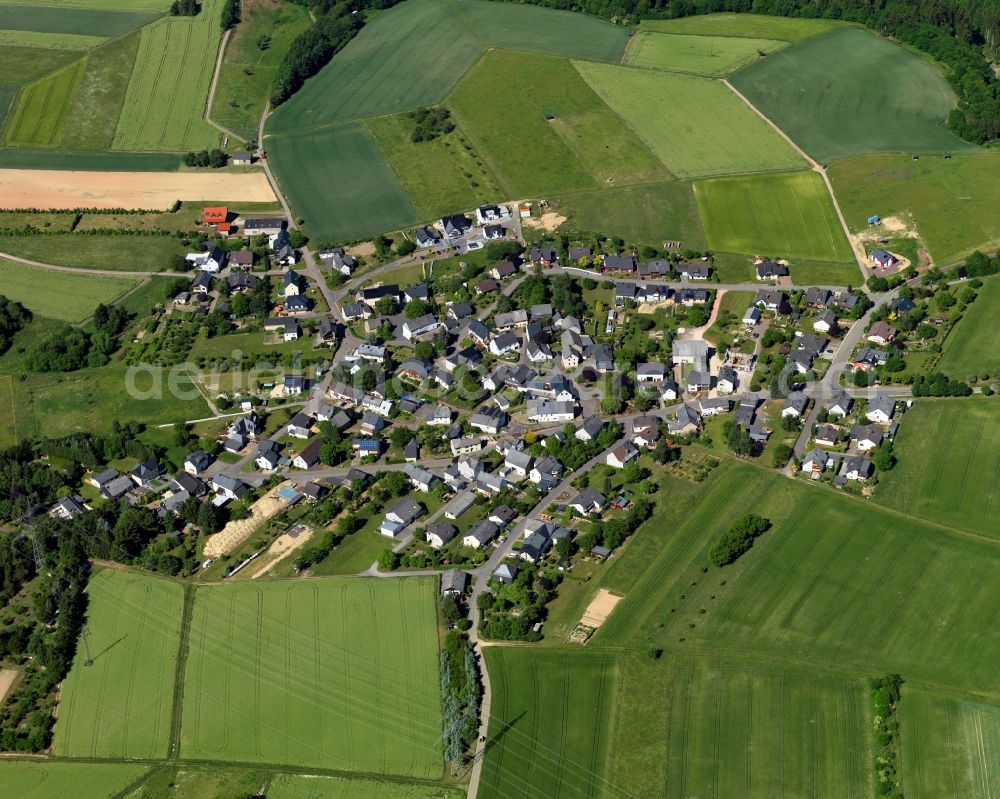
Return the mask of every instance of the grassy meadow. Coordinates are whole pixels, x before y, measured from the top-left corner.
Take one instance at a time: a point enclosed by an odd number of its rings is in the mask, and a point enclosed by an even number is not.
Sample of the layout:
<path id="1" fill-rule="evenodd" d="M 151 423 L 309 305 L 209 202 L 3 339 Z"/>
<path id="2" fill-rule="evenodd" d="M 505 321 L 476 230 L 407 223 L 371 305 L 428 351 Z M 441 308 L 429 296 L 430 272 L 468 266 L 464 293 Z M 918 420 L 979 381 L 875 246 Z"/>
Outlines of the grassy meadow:
<path id="1" fill-rule="evenodd" d="M 1000 151 L 984 151 L 971 153 L 955 153 L 951 159 L 928 155 L 914 162 L 908 155 L 869 155 L 842 161 L 830 167 L 829 175 L 842 210 L 852 231 L 865 229 L 867 217 L 873 214 L 883 217 L 898 216 L 918 232 L 934 261 L 941 266 L 954 263 L 977 249 L 990 252 L 1000 246 L 1000 219 L 995 211 L 1000 205 L 1000 186 L 994 178 L 1000 168 Z"/>
<path id="2" fill-rule="evenodd" d="M 793 169 L 803 166 L 802 159 L 783 139 L 720 82 L 703 77 L 577 61 L 576 66 L 584 78 L 605 101 L 625 121 L 677 177 L 692 177 L 747 172 Z"/>
<path id="3" fill-rule="evenodd" d="M 774 257 L 853 262 L 853 253 L 841 226 L 822 178 L 813 171 L 719 178 L 695 182 L 694 191 L 705 227 L 709 247 L 715 251 L 768 255 Z"/>
<path id="4" fill-rule="evenodd" d="M 378 14 L 327 66 L 288 101 L 274 111 L 268 122 L 269 133 L 291 132 L 333 123 L 393 113 L 439 102 L 482 53 L 483 46 L 446 0 L 410 0 Z"/>
<path id="5" fill-rule="evenodd" d="M 88 7 L 73 7 L 72 2 L 49 5 L 37 4 L 14 4 L 0 3 L 0 31 L 26 31 L 70 35 L 91 36 L 101 38 L 115 38 L 154 21 L 160 14 L 156 11 L 131 11 L 114 9 L 112 4 L 98 0 L 93 0 Z"/>
<path id="6" fill-rule="evenodd" d="M 770 55 L 789 44 L 780 40 L 698 35 L 672 34 L 641 30 L 630 44 L 622 63 L 631 66 L 720 77 L 759 59 L 762 51 Z"/>
<path id="7" fill-rule="evenodd" d="M 282 774 L 274 777 L 268 785 L 267 799 L 354 799 L 358 797 L 370 797 L 374 799 L 463 799 L 465 792 L 461 788 L 411 784 L 358 778 L 309 776 Z"/>
<path id="8" fill-rule="evenodd" d="M 1000 491 L 1000 454 L 992 444 L 1000 433 L 1000 404 L 988 398 L 958 401 L 919 400 L 905 416 L 896 439 L 894 448 L 899 462 L 895 469 L 883 476 L 874 499 L 880 504 L 988 538 L 1000 539 L 1000 503 L 996 500 Z"/>
<path id="9" fill-rule="evenodd" d="M 197 150 L 217 146 L 221 135 L 204 120 L 205 105 L 221 37 L 219 21 L 223 0 L 203 0 L 200 13 L 195 17 L 169 17 L 143 29 L 133 69 L 112 144 L 114 150 Z"/>
<path id="10" fill-rule="evenodd" d="M 991 373 L 1000 368 L 1000 352 L 997 347 L 992 322 L 1000 311 L 1000 279 L 985 280 L 975 300 L 948 335 L 937 368 L 950 376 L 960 379 Z"/>
<path id="11" fill-rule="evenodd" d="M 835 20 L 771 16 L 758 14 L 734 13 L 717 13 L 705 15 L 696 15 L 667 20 L 642 20 L 641 29 L 667 33 L 740 38 L 761 38 L 795 42 L 821 34 L 846 24 Z"/>
<path id="12" fill-rule="evenodd" d="M 59 234 L 23 236 L 0 235 L 0 252 L 28 259 L 41 263 L 78 268 L 130 272 L 145 272 L 168 271 L 168 258 L 174 254 L 184 254 L 187 250 L 176 238 L 164 236 L 116 235 L 91 235 L 69 233 Z"/>
<path id="13" fill-rule="evenodd" d="M 121 278 L 62 273 L 35 268 L 0 258 L 0 289 L 4 296 L 22 303 L 35 314 L 76 324 L 91 316 L 95 307 L 102 303 L 109 304 L 137 285 L 139 279 L 126 277 Z"/>
<path id="14" fill-rule="evenodd" d="M 86 648 L 78 645 L 73 667 L 63 687 L 53 742 L 53 751 L 63 757 L 152 758 L 165 756 L 170 730 L 177 654 L 179 645 L 183 590 L 179 583 L 157 577 L 112 569 L 101 569 L 92 576 L 88 585 L 87 642 L 93 663 L 85 666 Z"/>
<path id="15" fill-rule="evenodd" d="M 10 46 L 0 47 L 0 80 L 4 86 L 16 87 L 28 83 L 56 70 L 79 57 L 78 53 L 72 51 Z"/>
<path id="16" fill-rule="evenodd" d="M 311 234 L 321 241 L 353 240 L 416 223 L 419 217 L 411 201 L 379 150 L 375 140 L 362 123 L 351 123 L 269 140 L 268 148 L 273 157 L 272 166 L 293 207 L 302 215 Z"/>
<path id="17" fill-rule="evenodd" d="M 621 60 L 629 35 L 627 27 L 613 25 L 594 16 L 532 5 L 489 2 L 485 0 L 456 0 L 455 7 L 464 20 L 472 26 L 479 36 L 493 48 L 541 53 L 549 55 L 617 63 Z"/>
<path id="18" fill-rule="evenodd" d="M 443 766 L 439 745 L 441 713 L 435 611 L 436 579 L 367 580 L 346 578 L 341 580 L 275 582 L 199 588 L 196 594 L 184 688 L 181 754 L 187 758 L 308 765 L 349 771 L 439 779 Z"/>
<path id="19" fill-rule="evenodd" d="M 30 760 L 19 761 L 3 759 L 0 763 L 0 780 L 7 795 L 21 799 L 50 799 L 57 796 L 72 796 L 76 799 L 104 799 L 118 794 L 140 778 L 148 767 L 143 765 L 112 763 L 77 763 Z"/>
<path id="20" fill-rule="evenodd" d="M 144 172 L 178 171 L 181 164 L 180 156 L 175 153 L 119 153 L 88 151 L 67 151 L 19 148 L 0 148 L 0 168 L 15 169 L 23 169 Z"/>
<path id="21" fill-rule="evenodd" d="M 817 37 L 762 60 L 732 76 L 731 83 L 810 155 L 823 163 L 870 152 L 963 150 L 974 148 L 947 130 L 945 116 L 956 106 L 957 98 L 937 65 L 867 31 L 848 28 Z"/>
<path id="22" fill-rule="evenodd" d="M 106 41 L 104 37 L 73 34 L 38 32 L 34 31 L 4 30 L 0 29 L 0 46 L 7 47 L 41 48 L 59 50 L 77 51 L 82 52 L 95 47 Z"/>

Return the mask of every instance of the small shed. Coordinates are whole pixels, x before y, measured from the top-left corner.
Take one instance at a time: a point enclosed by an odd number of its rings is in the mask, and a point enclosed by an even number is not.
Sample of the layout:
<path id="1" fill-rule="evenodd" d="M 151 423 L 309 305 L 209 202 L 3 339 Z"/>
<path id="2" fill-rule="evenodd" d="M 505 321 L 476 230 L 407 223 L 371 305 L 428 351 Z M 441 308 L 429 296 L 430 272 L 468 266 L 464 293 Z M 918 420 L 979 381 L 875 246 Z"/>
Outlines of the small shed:
<path id="1" fill-rule="evenodd" d="M 867 222 L 870 226 L 879 224 L 881 220 L 878 215 L 872 215 L 868 217 Z"/>

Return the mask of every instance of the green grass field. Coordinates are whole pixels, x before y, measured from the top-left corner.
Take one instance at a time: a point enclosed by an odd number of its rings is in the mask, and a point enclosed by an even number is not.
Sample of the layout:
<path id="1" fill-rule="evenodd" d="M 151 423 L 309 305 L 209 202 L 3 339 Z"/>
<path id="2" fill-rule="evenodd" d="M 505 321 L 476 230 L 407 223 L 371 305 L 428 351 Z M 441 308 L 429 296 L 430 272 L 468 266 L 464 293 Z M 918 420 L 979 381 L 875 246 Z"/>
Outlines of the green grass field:
<path id="1" fill-rule="evenodd" d="M 91 757 L 148 758 L 165 756 L 169 733 L 184 591 L 179 583 L 156 577 L 111 569 L 97 570 L 88 584 L 87 641 L 93 664 L 85 666 L 85 648 L 78 647 L 72 670 L 64 683 L 53 740 L 53 752 L 62 756 Z"/>
<path id="2" fill-rule="evenodd" d="M 28 31 L 75 35 L 95 36 L 101 38 L 114 38 L 154 21 L 160 15 L 154 11 L 118 11 L 108 6 L 114 5 L 98 0 L 87 4 L 91 8 L 75 8 L 72 3 L 60 3 L 59 7 L 35 4 L 31 5 L 0 4 L 0 30 L 11 31 Z"/>
<path id="3" fill-rule="evenodd" d="M 626 27 L 613 25 L 593 16 L 531 5 L 489 2 L 485 0 L 456 0 L 455 5 L 461 15 L 490 46 L 502 49 L 543 53 L 549 55 L 619 63 L 630 35 Z"/>
<path id="4" fill-rule="evenodd" d="M 689 16 L 670 20 L 642 20 L 641 25 L 642 29 L 674 34 L 684 34 L 743 38 L 744 37 L 773 39 L 794 42 L 820 34 L 845 24 L 836 20 L 783 17 L 741 13 L 718 13 L 714 14 Z"/>
<path id="5" fill-rule="evenodd" d="M 621 795 L 612 791 L 602 776 L 614 710 L 612 698 L 619 676 L 613 654 L 593 654 L 580 651 L 535 651 L 491 646 L 484 651 L 493 689 L 486 752 L 478 795 L 489 798 Z"/>
<path id="6" fill-rule="evenodd" d="M 591 86 L 626 122 L 676 176 L 685 177 L 790 169 L 803 166 L 802 159 L 783 139 L 720 82 L 702 77 L 576 61 L 576 67 Z"/>
<path id="7" fill-rule="evenodd" d="M 620 237 L 631 243 L 646 244 L 659 248 L 666 240 L 681 241 L 683 247 L 698 250 L 705 250 L 706 242 L 690 182 L 669 180 L 640 186 L 627 186 L 558 195 L 550 199 L 553 209 L 568 217 L 566 226 L 576 230 Z"/>
<path id="8" fill-rule="evenodd" d="M 694 191 L 704 224 L 709 247 L 715 251 L 768 255 L 774 257 L 853 262 L 852 250 L 841 226 L 822 178 L 813 171 L 720 178 L 695 182 Z"/>
<path id="9" fill-rule="evenodd" d="M 245 5 L 241 23 L 234 28 L 224 56 L 212 109 L 212 119 L 249 140 L 256 140 L 260 118 L 269 95 L 270 87 L 279 64 L 296 36 L 308 27 L 310 22 L 307 10 L 302 6 L 272 1 Z M 270 37 L 266 49 L 260 49 L 261 35 Z"/>
<path id="10" fill-rule="evenodd" d="M 113 141 L 115 150 L 197 150 L 217 146 L 221 135 L 203 119 L 207 97 L 221 36 L 219 21 L 222 0 L 205 0 L 197 17 L 170 17 L 143 29 L 134 66 Z"/>
<path id="11" fill-rule="evenodd" d="M 901 700 L 901 738 L 903 745 L 904 787 L 908 797 L 960 796 L 975 799 L 986 799 L 992 795 L 1000 772 L 1000 707 L 942 696 L 927 691 L 904 688 Z"/>
<path id="12" fill-rule="evenodd" d="M 850 28 L 829 33 L 780 52 L 732 76 L 732 84 L 816 160 L 827 162 L 869 152 L 964 150 L 973 148 L 945 128 L 944 119 L 958 100 L 937 66 L 867 31 Z"/>
<path id="13" fill-rule="evenodd" d="M 808 796 L 871 797 L 869 778 L 869 747 L 864 689 L 860 680 L 784 669 L 779 665 L 744 664 L 719 658 L 663 658 L 658 661 L 637 654 L 620 658 L 619 679 L 615 704 L 617 719 L 611 739 L 611 762 L 604 796 L 660 796 L 678 799 L 695 796 L 746 797 Z"/>
<path id="14" fill-rule="evenodd" d="M 656 158 L 587 85 L 565 59 L 499 51 L 488 53 L 450 97 L 449 103 L 469 138 L 504 183 L 507 195 L 514 197 L 659 179 L 668 175 Z M 506 75 L 504 82 L 497 84 L 496 75 Z"/>
<path id="15" fill-rule="evenodd" d="M 89 53 L 85 60 L 83 77 L 69 101 L 59 139 L 60 148 L 70 150 L 108 150 L 112 144 L 116 126 L 124 104 L 128 82 L 125 78 L 131 74 L 142 34 L 138 31 L 113 41 Z"/>
<path id="16" fill-rule="evenodd" d="M 948 335 L 937 368 L 946 374 L 961 379 L 990 373 L 1000 368 L 1000 353 L 997 348 L 995 334 L 992 328 L 992 322 L 1000 311 L 1000 279 L 986 280 L 976 299 Z"/>
<path id="17" fill-rule="evenodd" d="M 7 143 L 40 146 L 50 146 L 57 143 L 70 102 L 83 77 L 85 63 L 82 59 L 23 88 L 11 117 L 6 134 Z"/>
<path id="18" fill-rule="evenodd" d="M 36 48 L 6 46 L 0 49 L 0 73 L 4 85 L 19 86 L 40 78 L 80 56 L 76 52 Z"/>
<path id="19" fill-rule="evenodd" d="M 373 137 L 360 122 L 271 139 L 268 145 L 272 167 L 293 208 L 303 217 L 311 235 L 322 241 L 353 240 L 416 223 L 419 217 L 409 198 L 383 157 Z M 338 191 L 329 190 L 335 185 Z"/>
<path id="20" fill-rule="evenodd" d="M 103 764 L 2 760 L 0 764 L 0 780 L 7 795 L 21 799 L 50 799 L 57 796 L 72 796 L 78 799 L 104 799 L 115 795 L 140 778 L 147 767 L 142 765 L 118 764 Z"/>
<path id="21" fill-rule="evenodd" d="M 121 278 L 70 274 L 38 269 L 0 258 L 0 293 L 23 304 L 36 314 L 73 323 L 79 322 L 91 316 L 95 307 L 101 303 L 109 304 L 138 284 L 138 279 L 125 277 Z"/>
<path id="22" fill-rule="evenodd" d="M 461 788 L 418 785 L 396 782 L 328 777 L 291 775 L 283 774 L 274 777 L 268 786 L 267 799 L 354 799 L 358 797 L 369 797 L 373 799 L 462 799 L 466 794 Z"/>
<path id="23" fill-rule="evenodd" d="M 95 9 L 100 11 L 135 12 L 151 12 L 166 13 L 170 5 L 169 0 L 44 0 L 35 5 L 61 9 L 70 8 Z M 24 0 L 0 0 L 0 5 L 24 5 Z"/>
<path id="24" fill-rule="evenodd" d="M 868 216 L 877 214 L 883 217 L 901 216 L 908 225 L 910 217 L 934 260 L 940 265 L 951 264 L 976 250 L 991 251 L 1000 246 L 1000 220 L 995 212 L 1000 202 L 1000 189 L 993 177 L 1000 168 L 1000 152 L 986 151 L 973 153 L 957 153 L 950 159 L 927 156 L 913 162 L 909 156 L 887 155 L 863 156 L 834 164 L 828 171 L 841 208 L 852 230 L 864 230 Z"/>
<path id="25" fill-rule="evenodd" d="M 105 41 L 105 37 L 63 33 L 51 33 L 43 32 L 0 29 L 0 47 L 11 47 L 36 48 L 75 51 L 85 51 L 96 47 Z"/>
<path id="26" fill-rule="evenodd" d="M 254 585 L 214 586 L 197 589 L 185 679 L 181 753 L 188 758 L 320 766 L 347 771 L 440 778 L 443 766 L 438 740 L 440 733 L 440 703 L 435 605 L 438 581 L 431 579 L 368 580 L 346 578 L 342 580 L 276 582 Z"/>
<path id="27" fill-rule="evenodd" d="M 373 118 L 364 124 L 375 138 L 382 153 L 413 203 L 420 218 L 429 219 L 451 213 L 458 209 L 474 207 L 496 197 L 502 193 L 499 182 L 475 151 L 471 149 L 467 138 L 459 129 L 428 142 L 413 143 L 410 138 L 413 125 L 404 114 Z"/>
<path id="28" fill-rule="evenodd" d="M 181 163 L 179 155 L 172 153 L 119 153 L 47 150 L 12 148 L 0 148 L 0 168 L 23 169 L 42 169 L 100 171 L 152 171 L 178 171 Z"/>
<path id="29" fill-rule="evenodd" d="M 1000 518 L 1000 503 L 995 500 L 1000 491 L 1000 454 L 991 443 L 1000 433 L 1000 404 L 984 398 L 956 402 L 919 400 L 905 417 L 895 443 L 899 465 L 881 479 L 875 498 L 880 504 L 986 537 L 1000 539 L 997 523 Z"/>
<path id="30" fill-rule="evenodd" d="M 713 76 L 725 75 L 760 58 L 761 50 L 769 55 L 787 46 L 787 42 L 771 39 L 741 38 L 718 36 L 669 34 L 643 30 L 637 34 L 628 47 L 623 63 L 632 66 Z"/>
<path id="31" fill-rule="evenodd" d="M 480 55 L 484 47 L 458 16 L 447 0 L 412 0 L 380 13 L 316 77 L 311 79 L 293 98 L 275 110 L 268 122 L 269 133 L 290 132 L 337 122 L 393 113 L 439 102 Z"/>
<path id="32" fill-rule="evenodd" d="M 182 254 L 187 251 L 174 237 L 129 235 L 113 236 L 69 234 L 22 236 L 0 236 L 0 252 L 47 264 L 62 266 L 128 272 L 167 271 L 169 256 L 176 253 Z"/>

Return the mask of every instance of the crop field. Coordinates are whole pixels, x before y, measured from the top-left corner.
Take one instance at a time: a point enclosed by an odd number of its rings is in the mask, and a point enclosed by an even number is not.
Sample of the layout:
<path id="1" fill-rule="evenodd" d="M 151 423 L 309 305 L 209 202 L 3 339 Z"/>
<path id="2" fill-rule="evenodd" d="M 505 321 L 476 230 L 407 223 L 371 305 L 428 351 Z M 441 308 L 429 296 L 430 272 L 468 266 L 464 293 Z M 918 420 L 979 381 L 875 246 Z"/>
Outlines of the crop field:
<path id="1" fill-rule="evenodd" d="M 690 177 L 799 168 L 804 165 L 802 159 L 783 139 L 720 82 L 702 77 L 585 62 L 575 62 L 576 67 L 591 86 L 625 121 L 677 177 Z"/>
<path id="2" fill-rule="evenodd" d="M 544 651 L 489 646 L 484 651 L 493 691 L 486 754 L 478 794 L 487 798 L 533 797 L 617 795 L 603 777 L 610 727 L 614 714 L 612 697 L 619 679 L 615 656 L 578 651 Z"/>
<path id="3" fill-rule="evenodd" d="M 0 291 L 9 298 L 20 302 L 36 314 L 73 323 L 79 322 L 91 316 L 95 307 L 101 303 L 111 303 L 138 283 L 138 279 L 70 274 L 38 269 L 0 258 Z"/>
<path id="4" fill-rule="evenodd" d="M 879 509 L 876 505 L 749 467 L 727 464 L 716 470 L 701 501 L 671 533 L 659 536 L 661 547 L 653 557 L 619 566 L 642 572 L 590 645 L 660 646 L 670 650 L 740 654 L 750 646 L 758 656 L 867 674 L 894 670 L 913 680 L 936 681 L 971 690 L 994 691 L 1000 640 L 982 634 L 980 619 L 989 618 L 1000 601 L 1000 589 L 992 578 L 998 562 L 995 544 L 970 538 L 913 518 Z M 702 572 L 709 543 L 749 506 L 774 524 L 734 566 Z M 904 420 L 901 432 L 934 440 L 933 433 L 912 416 Z M 902 468 L 906 457 L 905 441 L 896 446 Z"/>
<path id="5" fill-rule="evenodd" d="M 668 181 L 638 186 L 625 186 L 558 195 L 550 200 L 553 210 L 568 217 L 567 226 L 582 232 L 591 232 L 620 237 L 631 243 L 646 244 L 659 248 L 666 241 L 680 241 L 683 247 L 701 251 L 707 246 L 690 181 Z"/>
<path id="6" fill-rule="evenodd" d="M 60 756 L 147 758 L 165 756 L 168 741 L 184 591 L 179 583 L 161 578 L 113 569 L 96 570 L 88 585 L 87 639 L 92 665 L 85 665 L 86 648 L 78 647 L 71 672 L 64 683 L 53 740 L 53 751 Z"/>
<path id="7" fill-rule="evenodd" d="M 995 372 L 1000 366 L 1000 352 L 997 347 L 993 321 L 1000 312 L 1000 280 L 990 279 L 985 281 L 976 299 L 948 335 L 937 369 L 948 375 L 961 379 Z"/>
<path id="8" fill-rule="evenodd" d="M 643 30 L 638 33 L 628 47 L 623 63 L 633 66 L 713 76 L 725 75 L 760 58 L 761 51 L 770 55 L 789 44 L 780 40 L 698 35 L 670 34 Z"/>
<path id="9" fill-rule="evenodd" d="M 490 2 L 486 0 L 456 0 L 455 6 L 461 14 L 493 48 L 543 53 L 549 55 L 619 63 L 630 34 L 625 26 L 617 26 L 583 13 L 576 13 L 537 6 Z"/>
<path id="10" fill-rule="evenodd" d="M 785 669 L 780 665 L 741 664 L 720 659 L 661 658 L 658 662 L 638 654 L 620 659 L 614 732 L 611 747 L 608 796 L 723 797 L 831 796 L 861 799 L 870 796 L 869 772 L 870 752 L 864 731 L 868 726 L 862 680 Z"/>
<path id="11" fill-rule="evenodd" d="M 72 796 L 76 799 L 103 799 L 116 795 L 141 777 L 147 767 L 142 765 L 120 764 L 104 764 L 5 760 L 0 762 L 0 782 L 4 787 L 5 795 L 20 799 L 49 799 L 60 796 Z"/>
<path id="12" fill-rule="evenodd" d="M 8 126 L 6 139 L 9 143 L 41 146 L 52 145 L 56 143 L 73 94 L 83 77 L 85 64 L 83 60 L 78 60 L 61 70 L 43 78 L 23 89 Z"/>
<path id="13" fill-rule="evenodd" d="M 822 178 L 813 171 L 719 178 L 695 182 L 694 191 L 705 227 L 709 247 L 715 251 L 768 255 L 774 257 L 853 262 L 852 250 L 841 226 Z"/>
<path id="14" fill-rule="evenodd" d="M 489 52 L 451 96 L 449 104 L 478 151 L 492 164 L 512 197 L 664 178 L 667 173 L 648 148 L 609 110 L 566 60 L 522 53 Z M 496 74 L 506 75 L 505 82 L 497 84 Z"/>
<path id="15" fill-rule="evenodd" d="M 346 578 L 337 580 L 276 582 L 199 588 L 196 594 L 187 667 L 185 671 L 181 751 L 183 757 L 315 766 L 341 770 L 440 779 L 443 766 L 439 742 L 441 709 L 437 635 L 435 621 L 436 579 L 367 580 Z"/>
<path id="16" fill-rule="evenodd" d="M 94 9 L 106 12 L 151 12 L 166 13 L 170 4 L 169 0 L 44 0 L 36 4 L 38 7 Z M 24 5 L 24 0 L 0 0 L 0 6 L 11 5 Z"/>
<path id="17" fill-rule="evenodd" d="M 86 35 L 0 29 L 0 46 L 7 47 L 18 47 L 76 51 L 85 51 L 96 47 L 107 40 L 103 37 Z"/>
<path id="18" fill-rule="evenodd" d="M 256 140 L 260 118 L 269 96 L 271 85 L 279 64 L 289 49 L 292 40 L 310 25 L 308 12 L 305 7 L 276 0 L 256 0 L 242 4 L 242 21 L 234 29 L 224 55 L 212 108 L 212 117 L 215 121 L 249 140 Z M 261 35 L 269 36 L 267 48 L 261 49 Z"/>
<path id="19" fill-rule="evenodd" d="M 463 799 L 466 793 L 460 788 L 409 784 L 397 782 L 332 777 L 306 776 L 282 774 L 274 777 L 268 786 L 267 793 L 268 799 L 355 799 L 362 796 L 371 799 Z"/>
<path id="20" fill-rule="evenodd" d="M 992 444 L 1000 433 L 1000 405 L 990 399 L 970 399 L 959 402 L 920 400 L 904 417 L 894 447 L 899 461 L 896 468 L 884 475 L 875 494 L 876 501 L 886 506 L 989 538 L 1000 539 L 1000 452 Z"/>
<path id="21" fill-rule="evenodd" d="M 956 106 L 957 98 L 938 67 L 926 60 L 868 32 L 852 28 L 830 32 L 769 57 L 732 76 L 732 84 L 808 153 L 823 163 L 865 153 L 877 152 L 962 150 L 975 148 L 950 132 L 945 125 L 946 115 Z"/>
<path id="22" fill-rule="evenodd" d="M 485 165 L 459 129 L 428 142 L 413 143 L 410 138 L 412 124 L 405 114 L 373 118 L 365 125 L 377 141 L 380 149 L 416 208 L 420 218 L 429 219 L 481 204 L 502 193 L 498 180 Z"/>
<path id="23" fill-rule="evenodd" d="M 794 42 L 820 34 L 846 24 L 835 20 L 782 17 L 753 14 L 718 13 L 705 15 L 697 15 L 668 20 L 642 20 L 641 25 L 642 29 L 674 34 L 686 34 L 712 36 L 766 38 Z"/>
<path id="24" fill-rule="evenodd" d="M 30 236 L 0 236 L 0 252 L 47 264 L 70 267 L 129 272 L 167 271 L 169 256 L 176 253 L 182 254 L 187 251 L 176 238 L 166 236 L 53 234 Z"/>
<path id="25" fill-rule="evenodd" d="M 905 795 L 923 799 L 939 796 L 968 797 L 972 799 L 987 799 L 993 795 L 1000 775 L 1000 707 L 937 695 L 928 691 L 903 688 L 900 706 L 902 757 Z"/>
<path id="26" fill-rule="evenodd" d="M 994 177 L 1000 170 L 1000 152 L 983 151 L 972 153 L 955 153 L 951 159 L 927 156 L 913 162 L 909 156 L 889 155 L 863 156 L 834 164 L 828 171 L 842 210 L 852 230 L 863 229 L 870 215 L 910 217 L 935 262 L 941 265 L 951 264 L 976 250 L 990 251 L 1000 246 L 1000 217 L 995 213 L 1000 204 L 1000 186 Z"/>
<path id="27" fill-rule="evenodd" d="M 134 66 L 125 96 L 124 105 L 113 140 L 115 150 L 196 150 L 217 146 L 220 134 L 203 119 L 204 111 L 221 35 L 219 21 L 222 0 L 205 0 L 197 17 L 170 17 L 143 29 Z"/>
<path id="28" fill-rule="evenodd" d="M 178 172 L 181 162 L 179 155 L 172 153 L 118 153 L 87 151 L 69 151 L 15 148 L 0 148 L 0 169 L 129 172 Z"/>
<path id="29" fill-rule="evenodd" d="M 268 129 L 270 133 L 292 132 L 332 123 L 393 113 L 439 102 L 480 56 L 484 48 L 446 0 L 410 0 L 378 14 L 327 66 L 269 118 Z"/>
<path id="30" fill-rule="evenodd" d="M 56 70 L 79 56 L 76 52 L 36 48 L 5 46 L 0 49 L 0 72 L 4 86 L 14 87 L 25 84 Z"/>
<path id="31" fill-rule="evenodd" d="M 59 7 L 35 4 L 29 5 L 10 5 L 0 2 L 0 31 L 27 31 L 60 34 L 91 36 L 101 38 L 115 38 L 149 23 L 159 16 L 158 12 L 124 11 L 111 10 L 109 3 L 93 0 L 87 8 L 75 8 L 72 3 L 59 3 Z"/>
<path id="32" fill-rule="evenodd" d="M 292 205 L 303 218 L 312 235 L 323 241 L 352 240 L 419 222 L 416 210 L 379 150 L 373 137 L 361 122 L 270 139 L 268 148 L 272 158 L 272 166 Z"/>

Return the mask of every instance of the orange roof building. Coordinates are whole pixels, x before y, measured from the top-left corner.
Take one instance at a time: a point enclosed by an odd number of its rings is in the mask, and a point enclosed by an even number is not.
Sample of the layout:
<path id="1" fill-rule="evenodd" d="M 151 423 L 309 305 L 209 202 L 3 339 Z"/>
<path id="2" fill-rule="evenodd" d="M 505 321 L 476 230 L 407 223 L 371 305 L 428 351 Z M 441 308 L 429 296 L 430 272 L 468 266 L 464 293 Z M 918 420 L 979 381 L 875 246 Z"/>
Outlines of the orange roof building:
<path id="1" fill-rule="evenodd" d="M 216 225 L 227 222 L 228 216 L 228 207 L 206 207 L 203 211 L 203 218 L 205 223 L 211 225 Z"/>

